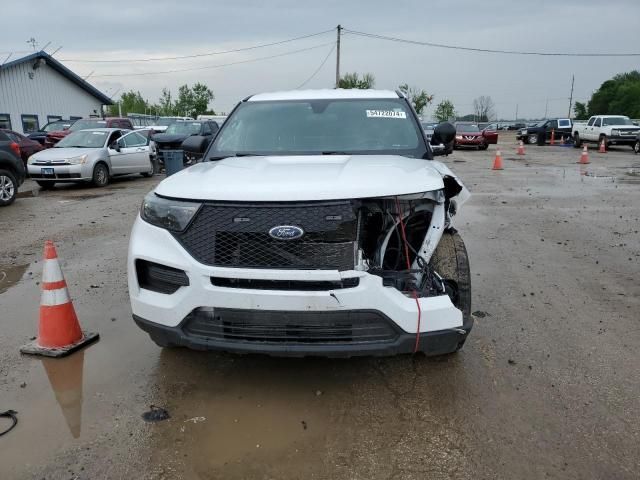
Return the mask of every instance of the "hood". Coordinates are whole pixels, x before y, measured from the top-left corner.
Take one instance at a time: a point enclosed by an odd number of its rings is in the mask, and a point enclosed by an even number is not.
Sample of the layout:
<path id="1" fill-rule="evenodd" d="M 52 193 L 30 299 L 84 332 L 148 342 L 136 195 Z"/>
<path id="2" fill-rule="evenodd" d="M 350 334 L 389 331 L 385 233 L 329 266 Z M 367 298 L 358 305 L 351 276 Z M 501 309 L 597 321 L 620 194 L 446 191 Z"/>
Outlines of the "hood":
<path id="1" fill-rule="evenodd" d="M 80 156 L 86 154 L 91 155 L 91 154 L 102 151 L 100 148 L 57 148 L 55 147 L 40 151 L 29 157 L 35 161 L 54 161 L 67 159 Z"/>
<path id="2" fill-rule="evenodd" d="M 219 161 L 200 163 L 167 178 L 158 185 L 155 192 L 161 196 L 199 200 L 240 201 L 304 201 L 361 198 L 409 194 L 443 189 L 443 176 L 431 161 L 394 156 L 334 155 L 330 156 L 276 156 L 229 158 Z"/>
<path id="3" fill-rule="evenodd" d="M 160 133 L 154 135 L 152 137 L 155 142 L 160 144 L 165 143 L 180 143 L 190 136 L 185 134 L 172 134 Z"/>

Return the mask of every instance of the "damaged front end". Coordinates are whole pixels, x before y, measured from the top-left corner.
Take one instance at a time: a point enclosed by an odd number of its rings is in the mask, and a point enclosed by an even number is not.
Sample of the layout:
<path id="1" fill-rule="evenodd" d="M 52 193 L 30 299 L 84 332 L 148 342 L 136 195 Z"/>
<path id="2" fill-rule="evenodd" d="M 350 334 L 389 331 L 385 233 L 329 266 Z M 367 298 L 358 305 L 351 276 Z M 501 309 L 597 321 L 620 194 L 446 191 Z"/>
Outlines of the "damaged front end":
<path id="1" fill-rule="evenodd" d="M 452 230 L 451 224 L 459 206 L 468 198 L 469 193 L 464 186 L 447 167 L 434 161 L 434 167 L 443 175 L 443 188 L 439 190 L 389 197 L 365 199 L 358 200 L 358 249 L 356 270 L 364 271 L 382 278 L 384 286 L 393 287 L 404 293 L 424 297 L 446 294 L 453 298 L 457 295 L 455 282 L 449 282 L 430 262 L 444 233 Z"/>

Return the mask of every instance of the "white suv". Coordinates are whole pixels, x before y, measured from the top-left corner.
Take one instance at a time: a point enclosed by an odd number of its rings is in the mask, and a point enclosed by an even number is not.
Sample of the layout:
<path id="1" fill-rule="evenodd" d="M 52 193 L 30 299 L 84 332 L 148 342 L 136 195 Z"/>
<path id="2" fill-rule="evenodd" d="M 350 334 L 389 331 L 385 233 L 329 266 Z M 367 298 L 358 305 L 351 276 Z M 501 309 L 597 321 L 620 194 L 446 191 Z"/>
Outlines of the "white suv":
<path id="1" fill-rule="evenodd" d="M 434 355 L 455 352 L 462 346 L 472 326 L 469 265 L 463 241 L 451 224 L 453 216 L 469 194 L 458 178 L 442 163 L 433 161 L 433 151 L 409 102 L 400 92 L 341 89 L 260 94 L 244 100 L 234 109 L 200 163 L 164 180 L 145 198 L 131 235 L 128 264 L 129 289 L 134 320 L 159 345 L 283 355 L 342 356 L 423 352 Z M 448 144 L 456 133 L 450 123 L 437 126 L 431 143 Z"/>

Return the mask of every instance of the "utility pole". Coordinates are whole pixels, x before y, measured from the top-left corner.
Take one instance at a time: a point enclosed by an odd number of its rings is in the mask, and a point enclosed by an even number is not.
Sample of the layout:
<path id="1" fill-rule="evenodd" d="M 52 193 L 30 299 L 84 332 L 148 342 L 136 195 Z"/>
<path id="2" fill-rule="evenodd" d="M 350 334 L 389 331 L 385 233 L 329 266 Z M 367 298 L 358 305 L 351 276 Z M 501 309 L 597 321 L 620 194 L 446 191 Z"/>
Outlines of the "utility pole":
<path id="1" fill-rule="evenodd" d="M 342 28 L 341 25 L 337 25 L 337 31 L 336 54 L 336 73 L 335 88 L 339 88 L 340 74 L 340 54 L 341 32 Z"/>
<path id="2" fill-rule="evenodd" d="M 571 113 L 573 97 L 574 87 L 574 83 L 575 75 L 572 75 L 571 89 L 569 105 L 569 109 L 568 118 L 570 119 L 572 118 Z"/>
<path id="3" fill-rule="evenodd" d="M 548 109 L 548 98 L 546 99 L 545 110 L 544 118 L 545 120 L 547 119 Z"/>
<path id="4" fill-rule="evenodd" d="M 518 118 L 518 109 L 519 105 L 517 103 L 516 107 L 515 118 L 514 120 L 517 122 Z"/>

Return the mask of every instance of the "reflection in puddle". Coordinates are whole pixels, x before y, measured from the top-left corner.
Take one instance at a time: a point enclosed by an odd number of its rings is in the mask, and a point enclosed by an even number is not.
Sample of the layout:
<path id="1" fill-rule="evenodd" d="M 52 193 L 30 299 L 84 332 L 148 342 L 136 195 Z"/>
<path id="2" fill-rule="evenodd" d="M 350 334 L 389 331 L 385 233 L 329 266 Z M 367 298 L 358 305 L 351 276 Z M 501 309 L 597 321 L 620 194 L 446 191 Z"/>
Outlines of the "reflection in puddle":
<path id="1" fill-rule="evenodd" d="M 42 362 L 51 386 L 66 422 L 70 432 L 74 438 L 79 438 L 81 431 L 82 403 L 83 377 L 84 351 L 81 350 L 72 354 L 71 356 L 63 358 L 43 358 Z"/>
<path id="2" fill-rule="evenodd" d="M 6 291 L 13 286 L 19 282 L 27 268 L 28 264 L 23 265 L 19 265 L 15 266 L 7 267 L 0 266 L 0 294 Z"/>

